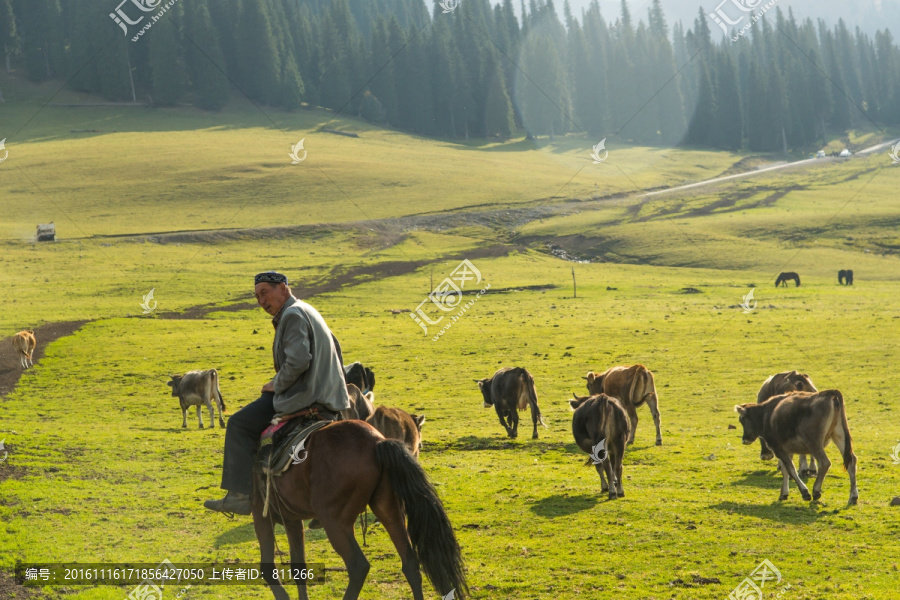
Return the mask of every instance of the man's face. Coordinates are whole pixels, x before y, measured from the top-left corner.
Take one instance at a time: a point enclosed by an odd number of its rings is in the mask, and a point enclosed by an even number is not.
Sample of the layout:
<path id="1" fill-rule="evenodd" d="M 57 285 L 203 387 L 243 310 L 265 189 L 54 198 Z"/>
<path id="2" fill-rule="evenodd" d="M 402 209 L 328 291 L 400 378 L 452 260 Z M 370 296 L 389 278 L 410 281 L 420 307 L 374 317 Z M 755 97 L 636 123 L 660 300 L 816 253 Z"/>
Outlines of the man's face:
<path id="1" fill-rule="evenodd" d="M 276 316 L 289 296 L 289 290 L 286 284 L 280 284 L 260 283 L 255 286 L 255 295 L 258 303 L 266 312 L 272 316 Z"/>

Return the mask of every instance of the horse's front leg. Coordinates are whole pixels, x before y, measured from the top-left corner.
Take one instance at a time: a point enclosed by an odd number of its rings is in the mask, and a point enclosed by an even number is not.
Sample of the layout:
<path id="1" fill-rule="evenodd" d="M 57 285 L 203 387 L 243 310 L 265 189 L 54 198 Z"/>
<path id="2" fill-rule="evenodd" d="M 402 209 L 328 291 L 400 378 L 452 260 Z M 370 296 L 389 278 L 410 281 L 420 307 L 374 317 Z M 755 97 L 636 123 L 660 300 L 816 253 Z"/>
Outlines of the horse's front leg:
<path id="1" fill-rule="evenodd" d="M 262 516 L 262 506 L 258 498 L 254 498 L 252 512 L 254 527 L 260 549 L 261 559 L 261 569 L 263 578 L 269 586 L 276 600 L 290 600 L 289 596 L 279 579 L 275 574 L 275 537 L 273 521 Z"/>
<path id="2" fill-rule="evenodd" d="M 292 576 L 298 589 L 299 595 L 299 600 L 309 600 L 307 589 L 307 585 L 308 579 L 303 579 L 301 575 L 303 571 L 307 568 L 305 562 L 305 541 L 304 526 L 302 520 L 298 520 L 292 521 L 285 521 L 284 525 L 288 538 L 290 549 L 291 564 Z M 318 577 L 324 574 L 314 574 L 314 577 Z"/>

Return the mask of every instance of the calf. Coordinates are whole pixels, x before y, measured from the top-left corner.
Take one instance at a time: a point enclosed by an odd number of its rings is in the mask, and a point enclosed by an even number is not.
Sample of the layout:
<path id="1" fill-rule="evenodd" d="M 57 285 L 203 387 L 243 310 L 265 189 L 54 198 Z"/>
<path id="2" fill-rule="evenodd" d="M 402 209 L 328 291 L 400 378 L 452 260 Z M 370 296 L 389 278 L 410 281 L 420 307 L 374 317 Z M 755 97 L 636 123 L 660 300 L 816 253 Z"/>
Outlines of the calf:
<path id="1" fill-rule="evenodd" d="M 418 457 L 421 446 L 421 428 L 425 421 L 425 416 L 410 414 L 400 409 L 379 406 L 366 421 L 388 439 L 396 439 L 404 443 L 414 457 Z"/>
<path id="2" fill-rule="evenodd" d="M 374 407 L 373 403 L 374 397 L 374 392 L 363 393 L 358 386 L 352 383 L 347 383 L 347 390 L 350 401 L 350 407 L 341 411 L 342 418 L 345 420 L 366 420 L 374 413 Z"/>
<path id="3" fill-rule="evenodd" d="M 630 431 L 630 424 L 626 411 L 617 399 L 604 394 L 576 397 L 568 402 L 574 411 L 572 426 L 573 435 L 577 446 L 590 455 L 586 464 L 593 463 L 601 478 L 601 491 L 609 491 L 609 499 L 624 497 L 622 482 L 622 462 L 627 441 Z M 600 443 L 604 441 L 605 453 L 600 451 Z"/>
<path id="4" fill-rule="evenodd" d="M 817 389 L 807 374 L 802 374 L 794 370 L 789 372 L 784 372 L 773 375 L 766 379 L 758 393 L 757 402 L 761 403 L 774 396 L 794 391 L 817 392 Z M 801 477 L 814 476 L 817 472 L 815 458 L 810 458 L 808 466 L 806 454 L 800 454 L 799 473 Z M 771 460 L 774 456 L 764 440 L 760 438 L 761 451 L 760 460 Z"/>
<path id="5" fill-rule="evenodd" d="M 33 368 L 33 353 L 36 346 L 36 341 L 33 330 L 25 330 L 16 334 L 13 338 L 13 344 L 16 351 L 20 358 L 20 362 L 24 370 L 27 369 L 30 364 Z"/>
<path id="6" fill-rule="evenodd" d="M 743 431 L 742 441 L 745 445 L 752 444 L 758 437 L 764 439 L 779 460 L 784 479 L 779 500 L 786 500 L 789 492 L 789 478 L 793 478 L 800 490 L 804 500 L 811 500 L 809 490 L 799 477 L 792 463 L 793 453 L 811 454 L 819 463 L 819 471 L 813 487 L 812 499 L 817 500 L 821 497 L 822 482 L 831 464 L 823 448 L 832 440 L 841 452 L 844 467 L 848 472 L 850 479 L 849 505 L 857 504 L 858 498 L 856 471 L 857 459 L 852 450 L 852 441 L 847 421 L 843 397 L 837 389 L 818 392 L 793 392 L 773 397 L 760 404 L 751 403 L 735 406 Z"/>
<path id="7" fill-rule="evenodd" d="M 485 408 L 494 407 L 501 423 L 506 430 L 510 438 L 516 438 L 519 419 L 518 410 L 524 410 L 530 406 L 533 423 L 533 439 L 538 439 L 537 424 L 546 426 L 537 403 L 536 389 L 532 375 L 524 368 L 516 368 L 505 367 L 500 369 L 490 378 L 476 380 L 483 395 Z"/>
<path id="8" fill-rule="evenodd" d="M 641 364 L 630 366 L 619 366 L 613 367 L 602 373 L 589 372 L 586 377 L 588 392 L 593 395 L 604 393 L 619 400 L 628 415 L 631 426 L 628 443 L 633 443 L 638 422 L 637 408 L 646 402 L 650 410 L 656 427 L 656 445 L 662 445 L 660 414 L 658 408 L 658 398 L 652 373 Z"/>
<path id="9" fill-rule="evenodd" d="M 210 427 L 214 428 L 215 409 L 214 404 L 219 406 L 219 422 L 221 429 L 226 426 L 222 415 L 226 409 L 218 384 L 218 375 L 215 369 L 201 371 L 190 371 L 181 376 L 170 376 L 172 380 L 166 383 L 172 388 L 172 396 L 178 396 L 183 414 L 183 428 L 187 428 L 186 417 L 186 412 L 189 407 L 196 406 L 199 428 L 204 428 L 201 413 L 201 406 L 205 405 L 210 413 Z"/>

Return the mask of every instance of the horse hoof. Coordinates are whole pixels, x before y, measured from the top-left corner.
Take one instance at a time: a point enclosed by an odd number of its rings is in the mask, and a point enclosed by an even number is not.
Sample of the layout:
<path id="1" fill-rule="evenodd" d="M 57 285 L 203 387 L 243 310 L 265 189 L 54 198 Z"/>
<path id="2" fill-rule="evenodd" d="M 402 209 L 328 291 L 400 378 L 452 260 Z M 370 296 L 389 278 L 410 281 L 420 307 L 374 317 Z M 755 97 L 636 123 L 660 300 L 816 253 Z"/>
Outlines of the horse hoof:
<path id="1" fill-rule="evenodd" d="M 788 495 L 787 494 L 783 494 L 779 496 L 779 501 L 784 501 L 788 499 Z"/>

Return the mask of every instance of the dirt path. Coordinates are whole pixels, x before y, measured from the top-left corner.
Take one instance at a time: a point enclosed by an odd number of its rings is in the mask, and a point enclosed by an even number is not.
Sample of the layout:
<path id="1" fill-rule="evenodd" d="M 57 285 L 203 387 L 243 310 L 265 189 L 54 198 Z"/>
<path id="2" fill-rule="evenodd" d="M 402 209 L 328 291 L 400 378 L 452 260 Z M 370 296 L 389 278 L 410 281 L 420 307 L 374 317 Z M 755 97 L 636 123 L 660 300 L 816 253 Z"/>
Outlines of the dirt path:
<path id="1" fill-rule="evenodd" d="M 0 399 L 13 390 L 23 372 L 19 358 L 12 344 L 13 336 L 0 339 Z M 32 358 L 36 366 L 44 355 L 44 351 L 47 345 L 58 339 L 72 334 L 89 321 L 76 321 L 46 324 L 34 330 L 37 346 Z"/>

